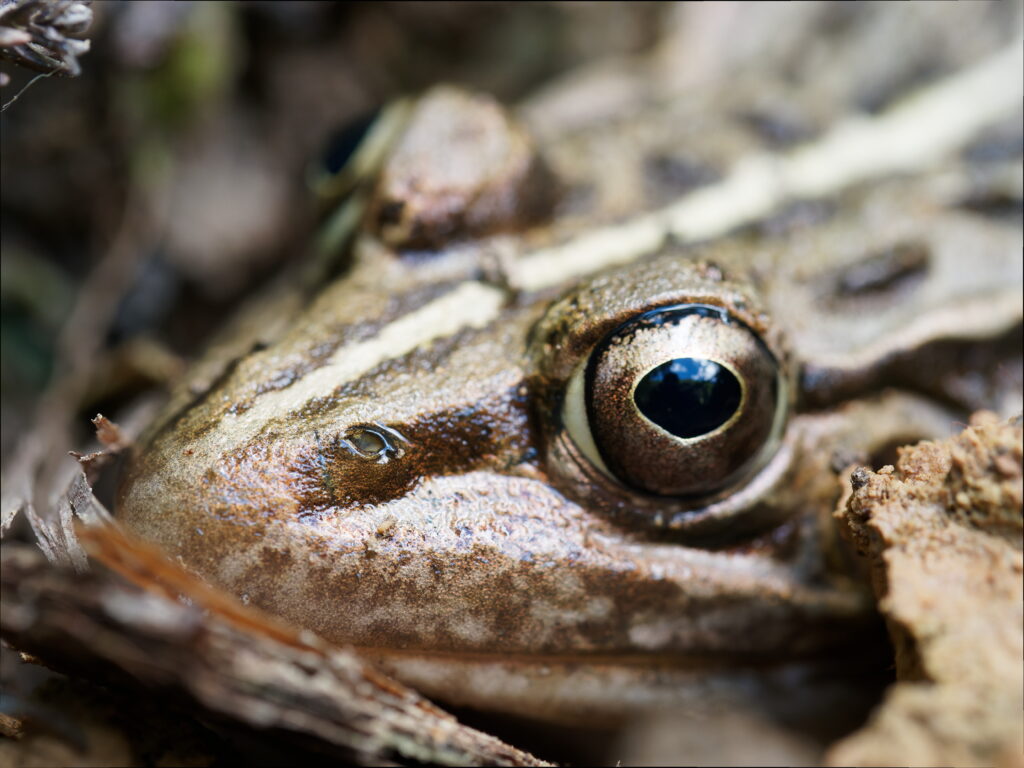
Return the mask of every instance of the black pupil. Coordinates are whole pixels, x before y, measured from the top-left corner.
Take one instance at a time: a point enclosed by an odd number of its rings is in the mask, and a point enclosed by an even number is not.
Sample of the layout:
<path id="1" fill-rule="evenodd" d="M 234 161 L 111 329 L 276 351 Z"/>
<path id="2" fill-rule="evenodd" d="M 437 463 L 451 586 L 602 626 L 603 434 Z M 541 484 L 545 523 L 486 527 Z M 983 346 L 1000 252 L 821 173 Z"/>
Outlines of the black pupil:
<path id="1" fill-rule="evenodd" d="M 323 157 L 323 166 L 328 174 L 333 175 L 341 171 L 358 148 L 376 119 L 380 110 L 375 110 L 357 118 L 334 132 L 329 139 Z"/>
<path id="2" fill-rule="evenodd" d="M 741 402 L 741 387 L 739 381 L 728 369 L 710 360 L 693 358 L 676 358 L 657 367 L 645 375 L 634 390 L 634 402 L 645 417 L 670 433 L 681 438 L 694 438 L 711 432 L 729 420 Z"/>

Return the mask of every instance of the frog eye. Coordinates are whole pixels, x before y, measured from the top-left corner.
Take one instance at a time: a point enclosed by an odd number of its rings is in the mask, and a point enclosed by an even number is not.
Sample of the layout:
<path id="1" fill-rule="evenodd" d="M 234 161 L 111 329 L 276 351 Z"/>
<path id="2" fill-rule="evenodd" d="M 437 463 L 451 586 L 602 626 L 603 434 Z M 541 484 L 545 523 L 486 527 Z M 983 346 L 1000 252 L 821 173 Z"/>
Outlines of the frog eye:
<path id="1" fill-rule="evenodd" d="M 680 304 L 655 309 L 635 316 L 604 337 L 569 379 L 562 418 L 572 439 L 591 462 L 607 475 L 640 492 L 665 496 L 703 496 L 724 489 L 762 465 L 769 458 L 785 421 L 784 383 L 775 357 L 754 331 L 720 307 L 702 304 Z"/>

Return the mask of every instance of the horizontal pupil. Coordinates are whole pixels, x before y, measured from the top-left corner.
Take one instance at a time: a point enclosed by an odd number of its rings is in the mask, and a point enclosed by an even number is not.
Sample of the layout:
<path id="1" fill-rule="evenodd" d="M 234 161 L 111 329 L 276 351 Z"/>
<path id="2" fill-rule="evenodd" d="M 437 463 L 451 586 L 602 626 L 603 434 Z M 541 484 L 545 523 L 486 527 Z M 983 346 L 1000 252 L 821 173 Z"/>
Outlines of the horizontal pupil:
<path id="1" fill-rule="evenodd" d="M 670 433 L 681 438 L 695 438 L 715 430 L 731 418 L 740 404 L 742 391 L 739 381 L 728 369 L 710 360 L 694 358 L 676 358 L 656 367 L 645 375 L 634 391 L 634 402 L 645 417 Z"/>

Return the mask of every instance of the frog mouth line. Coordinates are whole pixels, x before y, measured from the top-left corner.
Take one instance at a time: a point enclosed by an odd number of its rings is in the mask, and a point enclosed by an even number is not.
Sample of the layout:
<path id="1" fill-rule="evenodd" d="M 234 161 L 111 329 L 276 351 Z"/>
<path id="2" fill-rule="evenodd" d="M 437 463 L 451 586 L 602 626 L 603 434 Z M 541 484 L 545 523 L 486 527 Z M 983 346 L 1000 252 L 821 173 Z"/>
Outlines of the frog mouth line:
<path id="1" fill-rule="evenodd" d="M 389 675 L 456 710 L 460 720 L 491 712 L 522 717 L 528 722 L 549 721 L 559 728 L 614 729 L 656 712 L 705 722 L 725 712 L 745 712 L 756 718 L 767 718 L 828 743 L 856 728 L 880 702 L 884 691 L 893 681 L 892 652 L 882 638 L 876 643 L 850 648 L 851 653 L 757 664 L 702 665 L 656 664 L 648 660 L 598 658 L 522 657 L 404 656 L 380 653 L 366 657 Z"/>
<path id="2" fill-rule="evenodd" d="M 383 662 L 420 661 L 475 666 L 498 665 L 538 667 L 551 666 L 572 668 L 580 666 L 614 668 L 659 669 L 700 673 L 742 669 L 753 671 L 775 668 L 795 663 L 821 661 L 834 663 L 837 655 L 835 646 L 783 655 L 765 655 L 730 653 L 641 653 L 635 652 L 616 654 L 607 652 L 553 653 L 490 653 L 475 651 L 447 651 L 385 648 L 355 645 L 350 647 L 366 659 Z M 891 659 L 883 628 L 872 624 L 862 633 L 855 633 L 843 645 L 849 646 L 852 656 L 869 660 Z M 847 654 L 837 654 L 842 658 L 848 659 Z"/>

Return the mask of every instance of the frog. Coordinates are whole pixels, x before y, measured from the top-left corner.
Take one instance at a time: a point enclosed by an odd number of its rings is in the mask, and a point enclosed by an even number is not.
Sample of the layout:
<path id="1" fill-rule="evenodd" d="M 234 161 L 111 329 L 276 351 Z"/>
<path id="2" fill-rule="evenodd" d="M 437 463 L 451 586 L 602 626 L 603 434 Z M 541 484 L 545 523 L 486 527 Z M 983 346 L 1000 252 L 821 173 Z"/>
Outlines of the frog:
<path id="1" fill-rule="evenodd" d="M 119 485 L 116 518 L 200 576 L 254 606 L 362 654 L 399 680 L 444 703 L 565 724 L 617 723 L 666 706 L 699 713 L 732 706 L 769 707 L 799 721 L 851 694 L 826 682 L 856 666 L 857 647 L 878 628 L 872 597 L 831 516 L 849 467 L 884 463 L 898 445 L 949 434 L 976 408 L 1020 411 L 1022 300 L 1019 149 L 996 163 L 979 161 L 989 132 L 1019 122 L 1021 45 L 986 55 L 875 114 L 854 111 L 847 88 L 824 100 L 763 71 L 752 86 L 674 91 L 651 82 L 624 94 L 616 111 L 557 109 L 593 85 L 569 82 L 515 108 L 460 86 L 439 86 L 390 104 L 357 132 L 346 157 L 314 175 L 327 217 L 317 261 L 296 284 L 250 306 L 215 340 L 135 447 Z M 786 104 L 786 117 L 765 116 L 765 104 Z"/>

